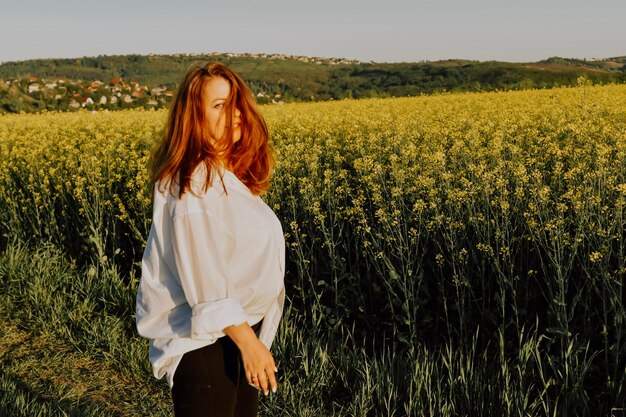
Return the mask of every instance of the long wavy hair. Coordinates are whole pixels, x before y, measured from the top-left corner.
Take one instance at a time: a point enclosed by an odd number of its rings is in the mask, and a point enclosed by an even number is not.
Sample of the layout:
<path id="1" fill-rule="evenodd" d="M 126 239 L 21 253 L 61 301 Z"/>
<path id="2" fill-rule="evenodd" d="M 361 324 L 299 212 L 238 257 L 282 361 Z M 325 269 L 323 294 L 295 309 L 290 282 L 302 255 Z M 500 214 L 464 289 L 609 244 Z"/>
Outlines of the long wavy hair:
<path id="1" fill-rule="evenodd" d="M 274 156 L 268 141 L 268 130 L 264 120 L 258 109 L 253 95 L 241 77 L 235 72 L 220 62 L 211 62 L 203 64 L 194 64 L 187 71 L 172 101 L 162 139 L 156 146 L 151 156 L 150 165 L 153 185 L 156 181 L 161 185 L 169 188 L 170 193 L 174 194 L 175 185 L 178 179 L 179 191 L 178 198 L 188 191 L 195 195 L 191 187 L 191 177 L 197 166 L 203 162 L 206 166 L 207 177 L 203 187 L 204 193 L 210 187 L 215 172 L 220 173 L 218 157 L 226 162 L 229 168 L 256 196 L 268 190 L 270 176 L 274 161 Z M 224 105 L 224 136 L 211 144 L 209 127 L 205 114 L 206 101 L 204 93 L 206 83 L 214 77 L 222 77 L 230 84 L 230 95 Z M 241 114 L 241 137 L 236 143 L 232 142 L 233 129 L 232 121 L 237 108 Z"/>

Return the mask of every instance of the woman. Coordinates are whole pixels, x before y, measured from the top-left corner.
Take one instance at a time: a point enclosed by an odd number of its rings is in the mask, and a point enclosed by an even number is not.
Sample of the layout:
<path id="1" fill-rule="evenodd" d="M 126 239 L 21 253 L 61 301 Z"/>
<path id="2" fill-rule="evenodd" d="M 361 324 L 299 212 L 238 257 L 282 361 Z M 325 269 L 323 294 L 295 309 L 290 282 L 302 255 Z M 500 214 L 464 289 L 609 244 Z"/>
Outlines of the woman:
<path id="1" fill-rule="evenodd" d="M 284 238 L 279 220 L 258 195 L 267 190 L 273 161 L 266 125 L 255 104 L 253 96 L 239 75 L 219 62 L 191 67 L 183 79 L 171 106 L 164 136 L 152 156 L 151 166 L 154 184 L 153 220 L 142 261 L 142 274 L 137 296 L 136 316 L 138 333 L 150 339 L 150 357 L 157 379 L 165 376 L 171 388 L 176 416 L 257 416 L 259 389 L 266 395 L 277 390 L 276 374 L 277 369 L 269 348 L 276 333 L 284 303 Z"/>

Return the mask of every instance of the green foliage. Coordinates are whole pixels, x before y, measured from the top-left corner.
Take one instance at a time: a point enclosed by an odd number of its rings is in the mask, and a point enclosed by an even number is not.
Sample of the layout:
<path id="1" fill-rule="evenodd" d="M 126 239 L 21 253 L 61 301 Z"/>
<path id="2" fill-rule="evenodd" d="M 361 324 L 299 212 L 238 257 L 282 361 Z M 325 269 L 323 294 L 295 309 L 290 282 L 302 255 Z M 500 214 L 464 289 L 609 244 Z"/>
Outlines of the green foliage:
<path id="1" fill-rule="evenodd" d="M 151 87 L 162 86 L 174 90 L 191 64 L 199 62 L 215 60 L 223 62 L 239 72 L 248 83 L 260 103 L 332 100 L 350 98 L 400 97 L 449 91 L 483 91 L 542 88 L 575 85 L 578 76 L 585 75 L 594 83 L 626 82 L 626 73 L 621 66 L 626 66 L 625 58 L 614 58 L 604 61 L 585 61 L 570 59 L 554 58 L 534 64 L 524 64 L 454 60 L 416 63 L 366 63 L 320 58 L 223 54 L 179 54 L 175 55 L 138 55 L 86 57 L 75 59 L 46 59 L 2 63 L 0 67 L 0 80 L 25 79 L 31 76 L 51 80 L 61 77 L 75 81 L 83 80 L 86 86 L 89 81 L 100 80 L 107 83 L 116 76 Z M 0 98 L 0 108 L 7 112 L 15 112 L 19 109 L 29 112 L 66 107 L 67 102 L 59 105 L 47 97 L 44 104 L 30 103 L 17 108 L 11 101 Z M 108 105 L 103 108 L 145 107 L 145 103 L 140 100 L 131 104 Z M 27 83 L 23 83 L 22 94 L 26 96 Z"/>

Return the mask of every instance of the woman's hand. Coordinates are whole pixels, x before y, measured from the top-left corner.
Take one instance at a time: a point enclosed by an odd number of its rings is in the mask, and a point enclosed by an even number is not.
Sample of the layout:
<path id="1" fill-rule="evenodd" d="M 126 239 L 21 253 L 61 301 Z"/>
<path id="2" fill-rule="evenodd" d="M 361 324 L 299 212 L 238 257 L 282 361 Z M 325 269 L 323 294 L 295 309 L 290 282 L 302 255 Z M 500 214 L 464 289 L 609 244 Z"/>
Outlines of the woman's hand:
<path id="1" fill-rule="evenodd" d="M 269 392 L 269 388 L 275 393 L 277 389 L 276 374 L 277 370 L 273 356 L 267 348 L 258 338 L 248 323 L 244 323 L 236 326 L 229 326 L 222 331 L 233 340 L 241 352 L 242 360 L 247 379 L 250 384 L 263 391 L 266 396 Z"/>

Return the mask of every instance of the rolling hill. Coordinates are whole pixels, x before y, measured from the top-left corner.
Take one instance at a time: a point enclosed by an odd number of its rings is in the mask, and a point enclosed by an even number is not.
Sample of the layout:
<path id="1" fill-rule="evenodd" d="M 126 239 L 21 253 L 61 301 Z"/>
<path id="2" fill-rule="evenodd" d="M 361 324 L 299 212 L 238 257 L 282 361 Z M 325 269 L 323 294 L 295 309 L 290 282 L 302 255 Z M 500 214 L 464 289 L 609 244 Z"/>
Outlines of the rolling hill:
<path id="1" fill-rule="evenodd" d="M 554 57 L 534 63 L 513 63 L 493 61 L 450 60 L 409 63 L 386 63 L 362 62 L 337 58 L 324 58 L 275 54 L 212 54 L 139 55 L 105 56 L 59 59 L 42 59 L 0 63 L 0 112 L 9 113 L 48 110 L 70 110 L 82 108 L 111 109 L 134 107 L 165 107 L 187 68 L 195 62 L 218 60 L 238 71 L 247 81 L 260 103 L 333 100 L 347 98 L 410 96 L 448 91 L 480 91 L 541 88 L 574 85 L 579 76 L 584 76 L 594 83 L 626 82 L 626 56 L 594 60 L 583 60 Z"/>

